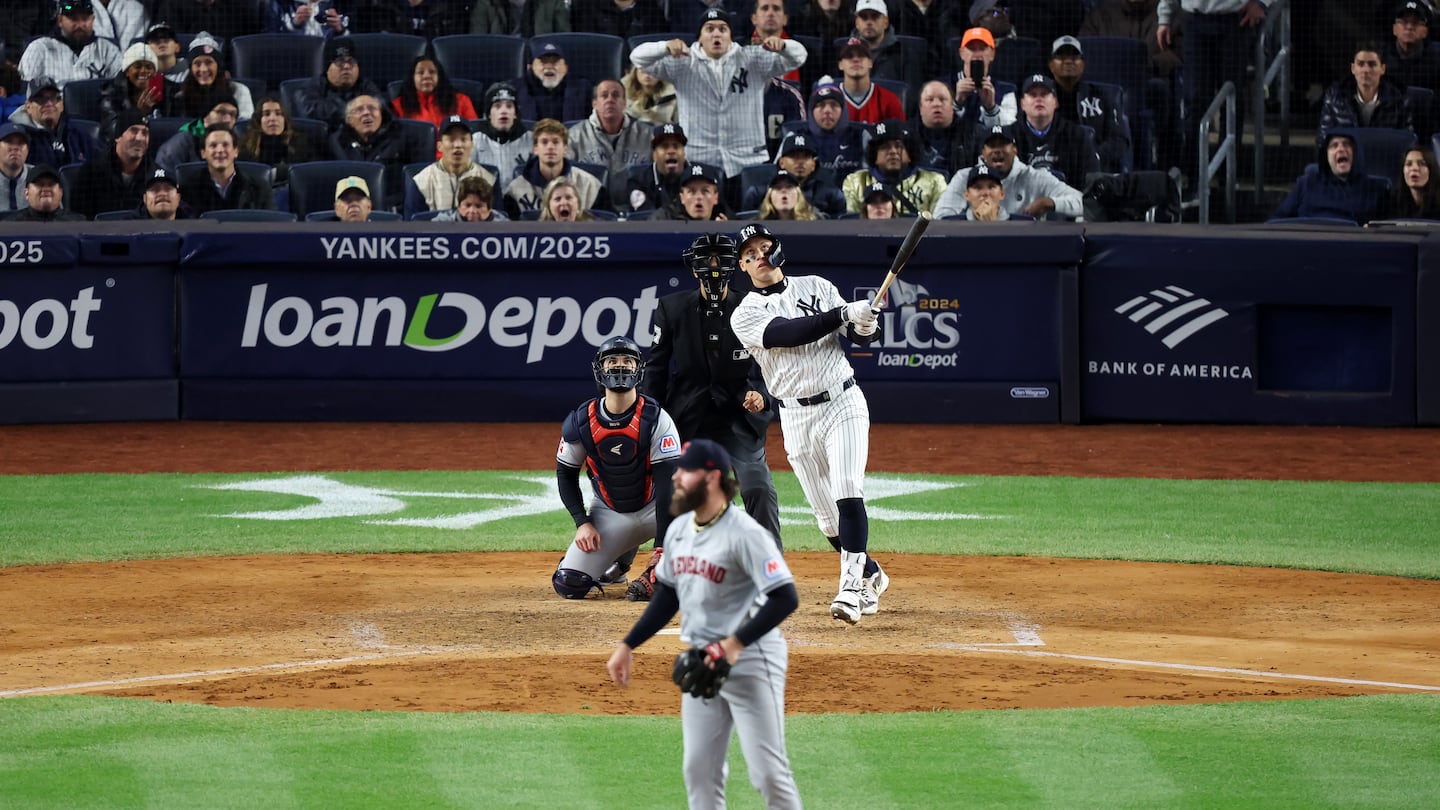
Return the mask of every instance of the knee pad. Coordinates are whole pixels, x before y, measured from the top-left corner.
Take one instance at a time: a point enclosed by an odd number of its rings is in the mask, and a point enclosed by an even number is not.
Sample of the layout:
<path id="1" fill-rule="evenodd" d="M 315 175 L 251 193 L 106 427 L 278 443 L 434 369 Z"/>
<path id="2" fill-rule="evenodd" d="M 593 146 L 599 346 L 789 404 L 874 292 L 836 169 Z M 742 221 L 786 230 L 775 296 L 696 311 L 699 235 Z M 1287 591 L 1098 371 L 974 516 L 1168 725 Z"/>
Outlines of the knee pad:
<path id="1" fill-rule="evenodd" d="M 592 589 L 596 589 L 600 587 L 593 577 L 585 572 L 574 569 L 558 568 L 552 578 L 552 584 L 557 594 L 569 599 L 584 599 Z"/>

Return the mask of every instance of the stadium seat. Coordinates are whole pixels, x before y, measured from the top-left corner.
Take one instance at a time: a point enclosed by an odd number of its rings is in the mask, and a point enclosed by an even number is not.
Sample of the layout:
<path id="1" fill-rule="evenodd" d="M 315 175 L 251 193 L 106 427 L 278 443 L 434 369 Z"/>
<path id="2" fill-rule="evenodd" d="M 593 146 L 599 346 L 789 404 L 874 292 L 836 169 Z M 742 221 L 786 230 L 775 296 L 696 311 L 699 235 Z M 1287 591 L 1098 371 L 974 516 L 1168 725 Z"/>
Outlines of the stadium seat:
<path id="1" fill-rule="evenodd" d="M 71 117 L 69 121 L 70 128 L 79 130 L 85 133 L 103 145 L 107 139 L 102 136 L 100 123 L 95 120 Z"/>
<path id="2" fill-rule="evenodd" d="M 886 88 L 895 94 L 899 99 L 907 119 L 912 116 L 910 92 L 910 86 L 902 80 L 874 78 L 872 80 L 873 84 Z"/>
<path id="3" fill-rule="evenodd" d="M 333 200 L 331 210 L 310 212 L 303 219 L 308 222 L 338 222 L 339 220 L 333 209 Z M 367 220 L 371 222 L 385 222 L 402 221 L 403 217 L 399 214 L 394 212 L 378 210 L 373 210 Z"/>
<path id="4" fill-rule="evenodd" d="M 452 79 L 468 79 L 486 87 L 495 81 L 512 80 L 524 73 L 525 39 L 507 35 L 463 34 L 436 37 L 431 44 L 435 57 L 444 65 L 447 75 Z M 481 101 L 475 97 L 477 108 Z"/>
<path id="5" fill-rule="evenodd" d="M 304 135 L 316 149 L 322 153 L 328 153 L 328 145 L 329 131 L 326 123 L 315 119 L 305 118 L 291 118 L 292 129 Z"/>
<path id="6" fill-rule="evenodd" d="M 425 120 L 402 118 L 394 118 L 391 123 L 401 130 L 413 130 L 417 133 L 414 137 L 421 139 L 433 146 L 436 142 L 437 138 L 434 124 Z"/>
<path id="7" fill-rule="evenodd" d="M 112 79 L 85 79 L 68 81 L 65 85 L 62 94 L 65 111 L 70 117 L 100 121 L 102 117 L 101 99 L 103 87 L 111 83 Z"/>
<path id="8" fill-rule="evenodd" d="M 62 199 L 62 206 L 66 208 L 70 208 L 69 201 L 72 195 L 72 191 L 76 179 L 83 164 L 79 163 L 73 163 L 57 168 L 61 177 Z"/>
<path id="9" fill-rule="evenodd" d="M 410 216 L 408 221 L 430 221 L 445 211 L 439 210 L 428 210 L 426 211 L 420 211 Z"/>
<path id="10" fill-rule="evenodd" d="M 1412 130 L 1373 127 L 1331 129 L 1332 134 L 1343 133 L 1353 138 L 1360 154 L 1359 165 L 1366 174 L 1382 177 L 1390 181 L 1393 186 L 1403 181 L 1403 162 L 1405 153 L 1417 143 L 1417 137 Z"/>
<path id="11" fill-rule="evenodd" d="M 625 215 L 625 221 L 641 221 L 650 220 L 654 213 L 654 209 L 647 209 L 643 210 L 630 212 Z"/>
<path id="12" fill-rule="evenodd" d="M 333 211 L 336 183 L 345 177 L 354 175 L 365 179 L 370 189 L 371 200 L 384 200 L 386 191 L 383 178 L 384 166 L 378 163 L 363 161 L 317 161 L 291 165 L 289 178 L 290 210 L 300 216 L 319 211 Z"/>
<path id="13" fill-rule="evenodd" d="M 321 37 L 299 36 L 290 33 L 278 34 L 263 33 L 235 37 L 231 43 L 233 75 L 262 81 L 268 89 L 278 89 L 283 80 L 301 77 L 313 77 L 322 74 L 325 68 L 323 55 L 325 39 Z"/>
<path id="14" fill-rule="evenodd" d="M 231 78 L 231 81 L 244 86 L 249 90 L 252 102 L 255 109 L 255 115 L 258 116 L 260 104 L 262 100 L 270 91 L 262 80 L 251 78 L 237 78 Z"/>
<path id="15" fill-rule="evenodd" d="M 1423 141 L 1428 141 L 1433 134 L 1440 130 L 1436 122 L 1437 113 L 1435 102 L 1435 93 L 1433 89 L 1417 86 L 1407 87 L 1407 97 L 1412 107 L 1414 128 L 1419 138 Z"/>
<path id="16" fill-rule="evenodd" d="M 135 212 L 128 210 L 117 210 L 113 211 L 100 212 L 95 215 L 93 221 L 97 222 L 110 221 L 119 221 L 132 220 L 136 218 Z"/>
<path id="17" fill-rule="evenodd" d="M 285 110 L 293 116 L 296 109 L 296 93 L 308 83 L 309 77 L 283 79 L 279 84 L 277 90 Z"/>
<path id="18" fill-rule="evenodd" d="M 1267 220 L 1266 224 L 1273 224 L 1320 225 L 1328 227 L 1359 227 L 1358 223 L 1352 220 L 1335 217 L 1292 217 L 1290 218 L 1274 218 Z"/>
<path id="19" fill-rule="evenodd" d="M 595 177 L 600 183 L 601 189 L 605 188 L 608 181 L 609 168 L 603 164 L 586 162 L 572 161 L 571 165 Z"/>
<path id="20" fill-rule="evenodd" d="M 426 52 L 427 43 L 424 37 L 404 34 L 382 32 L 352 34 L 350 38 L 355 42 L 363 75 L 382 86 L 392 81 L 405 79 L 409 77 L 413 60 Z"/>
<path id="21" fill-rule="evenodd" d="M 260 209 L 219 209 L 205 212 L 200 215 L 200 219 L 228 222 L 295 222 L 298 218 L 294 213 L 287 211 Z"/>
<path id="22" fill-rule="evenodd" d="M 613 35 L 581 32 L 536 35 L 528 41 L 528 54 L 533 55 L 550 42 L 562 49 L 565 55 L 569 74 L 596 83 L 605 79 L 620 79 L 623 74 L 623 65 L 627 51 L 625 40 Z"/>

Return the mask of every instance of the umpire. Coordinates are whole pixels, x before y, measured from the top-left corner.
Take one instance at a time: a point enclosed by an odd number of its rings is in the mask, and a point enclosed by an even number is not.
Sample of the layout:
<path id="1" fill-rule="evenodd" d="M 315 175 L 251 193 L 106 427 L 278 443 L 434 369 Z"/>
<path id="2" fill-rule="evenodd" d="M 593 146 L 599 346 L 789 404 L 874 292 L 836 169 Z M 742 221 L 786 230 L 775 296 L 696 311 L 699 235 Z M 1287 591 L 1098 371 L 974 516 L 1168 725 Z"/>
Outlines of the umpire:
<path id="1" fill-rule="evenodd" d="M 710 233 L 699 236 L 681 256 L 699 282 L 699 290 L 669 294 L 659 300 L 644 381 L 645 393 L 657 399 L 675 421 L 682 441 L 703 438 L 719 442 L 730 454 L 747 513 L 779 541 L 780 531 L 777 496 L 766 460 L 766 431 L 774 413 L 759 370 L 730 327 L 730 316 L 746 293 L 731 289 L 729 282 L 738 265 L 737 245 L 728 234 Z"/>

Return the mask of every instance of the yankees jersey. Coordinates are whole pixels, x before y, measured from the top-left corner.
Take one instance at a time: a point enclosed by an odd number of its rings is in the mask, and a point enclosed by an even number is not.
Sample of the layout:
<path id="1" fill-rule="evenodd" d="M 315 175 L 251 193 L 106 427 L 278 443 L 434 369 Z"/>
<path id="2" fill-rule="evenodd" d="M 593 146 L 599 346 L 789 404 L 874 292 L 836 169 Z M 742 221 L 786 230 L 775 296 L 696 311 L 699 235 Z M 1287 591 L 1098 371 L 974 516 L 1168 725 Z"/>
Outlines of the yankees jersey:
<path id="1" fill-rule="evenodd" d="M 745 296 L 731 317 L 731 328 L 759 365 L 772 396 L 784 399 L 806 397 L 834 388 L 853 376 L 854 372 L 839 342 L 838 331 L 829 334 L 817 341 L 797 347 L 764 347 L 763 338 L 767 325 L 776 318 L 788 319 L 819 314 L 847 304 L 832 282 L 817 276 L 787 276 L 778 284 Z"/>
<path id="2" fill-rule="evenodd" d="M 633 407 L 625 413 L 613 415 L 604 410 L 603 400 L 594 399 L 569 414 L 564 423 L 557 455 L 557 462 L 573 468 L 585 468 L 597 499 L 617 513 L 637 512 L 654 498 L 654 490 L 651 472 L 654 463 L 678 458 L 681 449 L 678 432 L 671 417 L 652 400 L 640 396 Z"/>
<path id="3" fill-rule="evenodd" d="M 794 579 L 773 537 L 742 509 L 731 504 L 716 520 L 702 527 L 696 527 L 693 511 L 679 516 L 670 525 L 664 542 L 665 551 L 655 577 L 677 593 L 681 615 L 680 639 L 691 646 L 701 646 L 725 638 L 742 625 L 764 601 L 767 592 Z M 780 632 L 777 627 L 765 635 Z"/>

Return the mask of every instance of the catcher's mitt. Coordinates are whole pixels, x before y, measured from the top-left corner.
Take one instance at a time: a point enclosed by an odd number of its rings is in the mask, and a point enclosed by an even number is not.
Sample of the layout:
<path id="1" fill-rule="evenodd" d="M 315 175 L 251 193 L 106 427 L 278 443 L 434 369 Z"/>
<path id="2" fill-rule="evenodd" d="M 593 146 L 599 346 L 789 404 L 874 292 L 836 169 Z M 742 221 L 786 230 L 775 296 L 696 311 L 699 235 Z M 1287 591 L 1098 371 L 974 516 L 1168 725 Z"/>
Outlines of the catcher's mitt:
<path id="1" fill-rule="evenodd" d="M 663 553 L 663 547 L 653 550 L 642 574 L 627 584 L 626 599 L 630 601 L 648 602 L 653 595 L 656 580 L 655 569 L 660 564 Z"/>
<path id="2" fill-rule="evenodd" d="M 672 678 L 682 691 L 698 698 L 712 698 L 716 696 L 727 679 L 731 668 L 723 649 L 719 643 L 712 643 L 704 648 L 691 648 L 677 656 L 672 673 Z"/>

